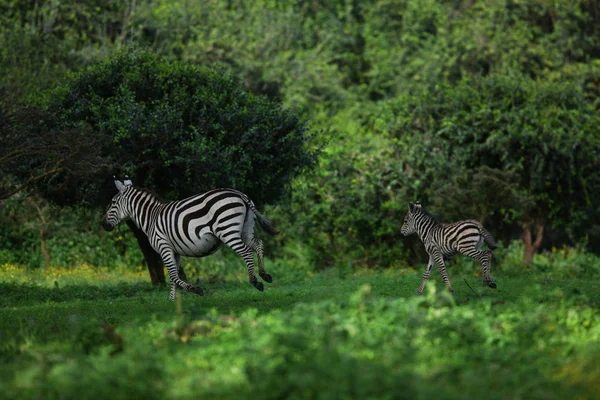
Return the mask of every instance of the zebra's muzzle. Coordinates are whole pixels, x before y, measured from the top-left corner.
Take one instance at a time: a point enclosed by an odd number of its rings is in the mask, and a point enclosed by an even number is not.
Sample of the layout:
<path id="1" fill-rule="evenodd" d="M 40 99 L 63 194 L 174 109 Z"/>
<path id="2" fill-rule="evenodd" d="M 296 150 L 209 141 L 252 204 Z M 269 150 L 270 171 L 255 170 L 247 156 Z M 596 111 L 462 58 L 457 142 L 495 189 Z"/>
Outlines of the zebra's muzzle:
<path id="1" fill-rule="evenodd" d="M 107 222 L 105 220 L 102 225 L 104 230 L 109 232 L 113 230 L 114 228 L 114 226 L 113 226 Z"/>

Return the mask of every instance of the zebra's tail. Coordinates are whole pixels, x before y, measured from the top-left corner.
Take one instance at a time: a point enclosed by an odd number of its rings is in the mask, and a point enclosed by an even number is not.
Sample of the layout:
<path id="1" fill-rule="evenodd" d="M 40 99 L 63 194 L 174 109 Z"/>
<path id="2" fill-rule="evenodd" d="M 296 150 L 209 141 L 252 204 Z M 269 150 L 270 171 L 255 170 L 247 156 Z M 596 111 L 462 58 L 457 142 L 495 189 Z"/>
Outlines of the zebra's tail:
<path id="1" fill-rule="evenodd" d="M 242 196 L 242 198 L 247 205 L 257 217 L 259 223 L 265 232 L 272 236 L 274 236 L 280 233 L 280 231 L 274 228 L 271 224 L 256 208 L 254 204 L 245 194 L 239 192 Z"/>
<path id="2" fill-rule="evenodd" d="M 498 248 L 498 246 L 495 240 L 489 231 L 488 231 L 482 226 L 480 226 L 480 232 L 484 239 L 484 240 L 491 251 L 492 250 Z"/>

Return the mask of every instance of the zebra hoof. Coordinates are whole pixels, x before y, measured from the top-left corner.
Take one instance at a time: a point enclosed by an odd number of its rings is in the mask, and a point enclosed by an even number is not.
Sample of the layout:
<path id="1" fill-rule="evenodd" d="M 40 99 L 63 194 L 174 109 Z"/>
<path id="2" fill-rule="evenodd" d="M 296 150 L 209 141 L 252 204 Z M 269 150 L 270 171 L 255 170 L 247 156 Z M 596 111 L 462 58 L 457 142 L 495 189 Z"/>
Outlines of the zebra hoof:
<path id="1" fill-rule="evenodd" d="M 256 287 L 255 288 L 262 292 L 264 291 L 264 286 L 262 282 L 256 282 L 252 284 Z"/>
<path id="2" fill-rule="evenodd" d="M 203 296 L 203 289 L 199 287 L 194 287 L 191 289 L 191 293 L 192 292 L 200 296 Z"/>
<path id="3" fill-rule="evenodd" d="M 271 275 L 270 275 L 266 273 L 261 277 L 261 278 L 268 283 L 272 283 L 272 279 Z"/>
<path id="4" fill-rule="evenodd" d="M 487 285 L 491 288 L 496 289 L 497 287 L 496 283 L 494 282 L 488 282 Z"/>

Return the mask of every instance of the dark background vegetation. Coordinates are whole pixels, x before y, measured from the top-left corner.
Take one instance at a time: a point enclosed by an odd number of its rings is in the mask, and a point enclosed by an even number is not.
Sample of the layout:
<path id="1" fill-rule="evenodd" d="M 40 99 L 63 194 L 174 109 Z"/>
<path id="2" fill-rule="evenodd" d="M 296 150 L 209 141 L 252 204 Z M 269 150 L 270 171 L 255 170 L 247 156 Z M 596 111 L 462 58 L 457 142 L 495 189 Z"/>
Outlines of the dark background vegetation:
<path id="1" fill-rule="evenodd" d="M 590 0 L 559 2 L 548 0 L 498 1 L 385 0 L 311 1 L 18 1 L 0 1 L 0 177 L 2 186 L 0 262 L 65 265 L 81 250 L 89 255 L 88 263 L 107 265 L 124 262 L 139 265 L 143 259 L 126 228 L 118 235 L 102 235 L 100 224 L 102 210 L 113 192 L 111 175 L 129 173 L 135 182 L 170 200 L 218 186 L 231 186 L 247 192 L 284 233 L 268 245 L 271 258 L 299 248 L 317 270 L 331 266 L 401 267 L 424 260 L 418 238 L 401 238 L 399 229 L 408 201 L 419 200 L 441 220 L 480 219 L 506 247 L 512 240 L 523 240 L 523 262 L 531 263 L 535 252 L 565 245 L 600 254 L 600 109 L 600 3 Z"/>
<path id="2" fill-rule="evenodd" d="M 600 3 L 596 0 L 202 0 L 0 0 L 0 392 L 5 399 L 198 399 L 362 399 L 596 399 L 600 390 L 600 103 Z M 115 191 L 112 174 L 124 175 L 168 201 L 223 185 L 246 191 L 282 234 L 265 240 L 266 268 L 275 280 L 262 293 L 249 286 L 242 259 L 224 250 L 208 258 L 182 260 L 188 280 L 204 288 L 204 297 L 178 291 L 176 302 L 168 302 L 168 287 L 150 285 L 146 265 L 155 284 L 164 279 L 162 266 L 138 232 L 125 225 L 108 234 L 101 230 L 102 215 Z M 415 296 L 426 257 L 418 237 L 401 238 L 399 231 L 409 201 L 417 200 L 442 221 L 471 218 L 481 221 L 498 239 L 491 272 L 499 288 L 482 287 L 477 262 L 462 256 L 447 264 L 456 295 L 444 291 L 439 274 L 433 273 L 423 296 Z"/>

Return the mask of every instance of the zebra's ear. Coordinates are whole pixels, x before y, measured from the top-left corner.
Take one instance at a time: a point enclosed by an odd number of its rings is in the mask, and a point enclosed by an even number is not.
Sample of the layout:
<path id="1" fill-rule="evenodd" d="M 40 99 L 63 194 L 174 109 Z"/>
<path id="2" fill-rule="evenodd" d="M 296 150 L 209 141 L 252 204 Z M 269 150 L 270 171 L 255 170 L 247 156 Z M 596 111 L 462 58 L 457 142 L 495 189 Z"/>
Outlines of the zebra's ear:
<path id="1" fill-rule="evenodd" d="M 126 188 L 127 187 L 113 176 L 115 185 L 119 192 L 123 192 Z"/>
<path id="2" fill-rule="evenodd" d="M 125 175 L 124 182 L 123 182 L 125 186 L 131 186 L 132 184 L 132 182 L 128 176 L 129 175 Z"/>
<path id="3" fill-rule="evenodd" d="M 413 212 L 415 207 L 415 205 L 411 202 L 409 202 L 409 212 Z"/>

